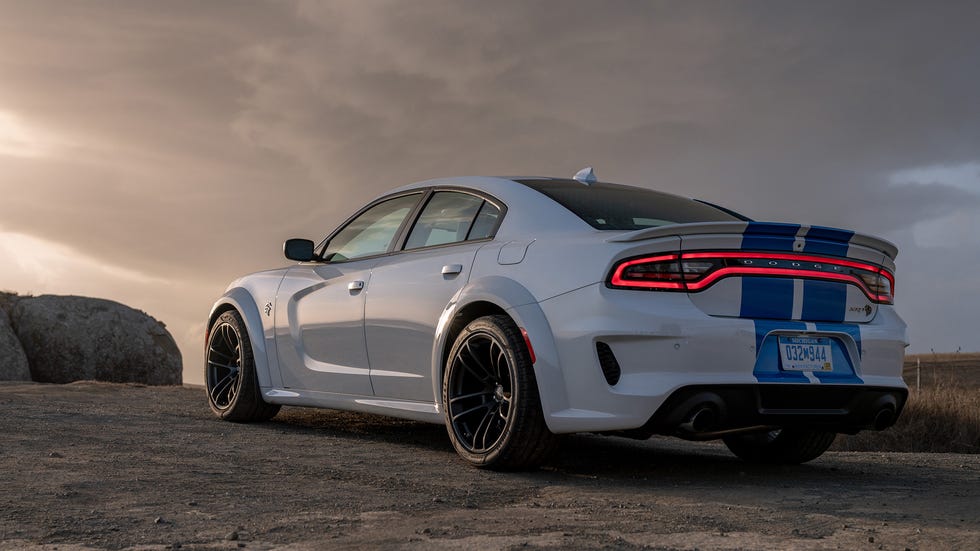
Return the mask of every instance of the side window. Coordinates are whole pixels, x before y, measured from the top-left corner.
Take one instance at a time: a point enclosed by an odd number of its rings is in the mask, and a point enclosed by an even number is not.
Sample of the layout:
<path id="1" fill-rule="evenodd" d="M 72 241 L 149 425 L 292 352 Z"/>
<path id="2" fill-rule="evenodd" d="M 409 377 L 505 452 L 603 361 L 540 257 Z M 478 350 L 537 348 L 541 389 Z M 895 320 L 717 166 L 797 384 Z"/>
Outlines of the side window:
<path id="1" fill-rule="evenodd" d="M 365 211 L 349 223 L 330 240 L 323 254 L 324 259 L 331 262 L 338 262 L 385 253 L 391 244 L 404 220 L 418 202 L 421 192 L 381 202 Z"/>
<path id="2" fill-rule="evenodd" d="M 476 240 L 490 237 L 495 227 L 500 216 L 500 209 L 486 200 L 480 210 L 466 239 L 469 240 Z"/>
<path id="3" fill-rule="evenodd" d="M 482 198 L 473 195 L 457 192 L 441 191 L 433 194 L 428 203 L 422 211 L 406 242 L 405 249 L 412 249 L 458 242 L 466 240 L 474 221 L 484 202 Z"/>

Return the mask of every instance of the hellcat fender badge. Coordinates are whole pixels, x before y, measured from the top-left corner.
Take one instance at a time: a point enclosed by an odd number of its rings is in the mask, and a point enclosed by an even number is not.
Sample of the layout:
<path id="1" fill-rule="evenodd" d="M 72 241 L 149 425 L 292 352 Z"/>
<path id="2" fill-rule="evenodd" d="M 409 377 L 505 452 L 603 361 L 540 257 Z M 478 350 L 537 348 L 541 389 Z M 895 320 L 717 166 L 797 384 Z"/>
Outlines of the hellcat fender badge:
<path id="1" fill-rule="evenodd" d="M 265 314 L 270 317 L 272 309 L 272 304 L 271 302 L 267 302 L 264 308 Z"/>

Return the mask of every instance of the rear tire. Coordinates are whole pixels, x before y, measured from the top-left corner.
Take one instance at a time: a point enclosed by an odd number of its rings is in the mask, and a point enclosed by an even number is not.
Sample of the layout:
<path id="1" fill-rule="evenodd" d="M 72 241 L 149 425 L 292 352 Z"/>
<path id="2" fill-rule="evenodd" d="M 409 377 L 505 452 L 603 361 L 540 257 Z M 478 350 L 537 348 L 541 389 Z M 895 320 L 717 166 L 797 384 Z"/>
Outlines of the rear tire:
<path id="1" fill-rule="evenodd" d="M 743 434 L 724 437 L 724 442 L 731 452 L 747 462 L 773 464 L 801 464 L 819 457 L 831 446 L 837 433 L 803 429 L 786 428 L 763 433 Z"/>
<path id="2" fill-rule="evenodd" d="M 250 340 L 243 319 L 237 311 L 231 310 L 221 314 L 214 323 L 209 332 L 206 356 L 206 384 L 209 405 L 214 413 L 224 420 L 236 422 L 268 421 L 278 413 L 280 406 L 266 403 L 262 398 L 257 376 Z"/>
<path id="3" fill-rule="evenodd" d="M 520 470 L 536 468 L 549 458 L 558 445 L 559 437 L 548 430 L 541 407 L 537 384 L 529 353 L 520 330 L 509 317 L 502 315 L 480 317 L 470 323 L 459 333 L 449 354 L 443 379 L 442 395 L 448 432 L 454 447 L 460 456 L 473 466 L 497 470 Z"/>

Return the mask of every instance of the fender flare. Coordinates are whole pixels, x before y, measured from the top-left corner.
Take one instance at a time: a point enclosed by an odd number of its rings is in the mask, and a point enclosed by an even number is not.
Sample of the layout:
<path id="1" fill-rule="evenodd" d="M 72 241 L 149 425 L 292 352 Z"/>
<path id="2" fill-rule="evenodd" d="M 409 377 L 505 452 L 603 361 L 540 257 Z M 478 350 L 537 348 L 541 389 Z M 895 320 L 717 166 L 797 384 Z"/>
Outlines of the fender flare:
<path id="1" fill-rule="evenodd" d="M 259 310 L 253 296 L 245 288 L 235 287 L 227 290 L 212 306 L 208 319 L 207 331 L 210 332 L 211 326 L 220 313 L 233 308 L 239 312 L 245 323 L 252 349 L 255 366 L 260 388 L 263 392 L 273 387 L 267 349 L 267 337 Z"/>
<path id="2" fill-rule="evenodd" d="M 533 366 L 546 423 L 551 430 L 551 414 L 568 408 L 564 377 L 561 369 L 557 350 L 550 325 L 544 313 L 531 293 L 522 285 L 511 279 L 500 276 L 489 276 L 471 281 L 454 295 L 444 310 L 437 324 L 432 352 L 432 381 L 436 405 L 440 412 L 445 410 L 442 401 L 443 374 L 445 361 L 444 354 L 448 340 L 455 336 L 449 334 L 449 329 L 457 314 L 467 306 L 479 302 L 489 303 L 502 310 L 527 332 L 536 360 Z M 548 388 L 548 392 L 540 391 Z"/>

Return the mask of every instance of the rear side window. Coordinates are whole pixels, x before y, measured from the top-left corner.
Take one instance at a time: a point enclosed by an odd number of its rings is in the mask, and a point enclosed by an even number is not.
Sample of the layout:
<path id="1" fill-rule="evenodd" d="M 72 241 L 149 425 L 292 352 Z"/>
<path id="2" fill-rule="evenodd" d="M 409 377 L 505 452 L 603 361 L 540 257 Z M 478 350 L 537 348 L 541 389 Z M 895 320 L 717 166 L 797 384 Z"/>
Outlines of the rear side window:
<path id="1" fill-rule="evenodd" d="M 406 242 L 405 249 L 413 249 L 440 245 L 487 237 L 494 227 L 485 228 L 487 215 L 481 219 L 486 202 L 483 198 L 465 193 L 446 191 L 435 192 L 422 211 Z M 478 232 L 486 232 L 485 236 L 475 237 L 470 233 L 479 226 Z"/>
<path id="2" fill-rule="evenodd" d="M 467 237 L 467 240 L 475 240 L 488 238 L 492 235 L 495 228 L 500 217 L 500 208 L 485 200 Z"/>
<path id="3" fill-rule="evenodd" d="M 605 230 L 634 230 L 680 223 L 732 221 L 747 220 L 736 213 L 725 211 L 712 205 L 670 194 L 636 187 L 604 183 L 585 184 L 572 180 L 518 180 L 523 184 L 536 190 L 559 203 L 596 229 Z"/>

